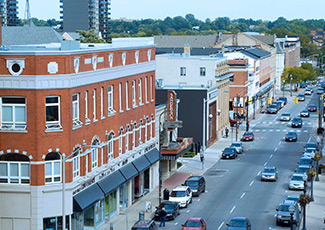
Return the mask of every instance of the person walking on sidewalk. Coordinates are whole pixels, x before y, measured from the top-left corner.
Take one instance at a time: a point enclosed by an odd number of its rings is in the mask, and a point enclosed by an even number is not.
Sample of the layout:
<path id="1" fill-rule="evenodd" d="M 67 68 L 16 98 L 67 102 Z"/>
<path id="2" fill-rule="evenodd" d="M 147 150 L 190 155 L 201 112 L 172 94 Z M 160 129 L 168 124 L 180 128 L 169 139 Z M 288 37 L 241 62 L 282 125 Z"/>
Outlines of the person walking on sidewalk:
<path id="1" fill-rule="evenodd" d="M 228 136 L 229 131 L 227 127 L 225 129 L 226 139 Z"/>
<path id="2" fill-rule="evenodd" d="M 165 222 L 167 214 L 164 207 L 163 207 L 159 213 L 159 218 L 160 216 L 161 220 L 159 227 L 162 227 L 162 224 L 164 228 L 165 226 Z"/>

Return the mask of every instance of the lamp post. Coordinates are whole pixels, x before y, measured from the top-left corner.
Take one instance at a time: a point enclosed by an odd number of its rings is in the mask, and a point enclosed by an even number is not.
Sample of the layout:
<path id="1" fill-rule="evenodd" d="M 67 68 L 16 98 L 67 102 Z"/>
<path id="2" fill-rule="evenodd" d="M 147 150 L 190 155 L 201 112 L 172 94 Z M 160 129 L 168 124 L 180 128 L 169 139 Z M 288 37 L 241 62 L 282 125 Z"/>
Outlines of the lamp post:
<path id="1" fill-rule="evenodd" d="M 313 192 L 313 187 L 314 173 L 314 169 L 312 169 L 311 178 L 311 201 L 314 201 Z"/>
<path id="2" fill-rule="evenodd" d="M 283 98 L 284 96 L 284 88 L 285 80 L 283 80 L 282 88 L 283 94 Z"/>
<path id="3" fill-rule="evenodd" d="M 301 200 L 302 195 L 300 195 L 299 201 L 301 205 L 303 208 L 303 225 L 302 230 L 306 230 L 306 200 L 304 199 L 302 203 Z M 304 184 L 303 196 L 305 199 L 306 195 L 306 181 Z"/>
<path id="4" fill-rule="evenodd" d="M 202 165 L 202 171 L 204 168 L 204 161 L 206 146 L 206 107 L 207 99 L 203 98 L 203 133 L 202 137 L 203 135 L 202 142 L 202 153 L 200 157 Z"/>
<path id="5" fill-rule="evenodd" d="M 239 102 L 240 98 L 238 94 L 237 93 L 236 102 L 236 141 L 237 143 L 238 135 L 238 125 L 239 127 L 238 120 L 238 112 Z"/>
<path id="6" fill-rule="evenodd" d="M 248 115 L 249 100 L 249 96 L 245 97 L 247 98 L 245 105 L 246 103 L 246 131 L 249 131 L 249 121 L 248 117 L 249 113 Z"/>
<path id="7" fill-rule="evenodd" d="M 290 95 L 292 98 L 292 75 L 290 75 Z"/>
<path id="8" fill-rule="evenodd" d="M 254 96 L 253 99 L 253 103 L 254 101 L 253 106 L 253 120 L 255 120 L 255 111 L 256 107 L 255 109 L 256 105 L 257 96 Z"/>
<path id="9" fill-rule="evenodd" d="M 293 216 L 295 209 L 294 205 L 293 204 L 292 202 L 289 207 L 290 217 L 290 229 L 293 230 Z"/>

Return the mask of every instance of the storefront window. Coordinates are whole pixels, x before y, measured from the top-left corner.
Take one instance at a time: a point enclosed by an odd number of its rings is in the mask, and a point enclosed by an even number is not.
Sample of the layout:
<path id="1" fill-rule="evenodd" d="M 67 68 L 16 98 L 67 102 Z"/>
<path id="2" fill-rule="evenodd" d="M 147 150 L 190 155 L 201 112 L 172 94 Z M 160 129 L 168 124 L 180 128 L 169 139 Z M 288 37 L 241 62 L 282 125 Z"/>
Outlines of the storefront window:
<path id="1" fill-rule="evenodd" d="M 93 227 L 97 228 L 98 227 L 104 223 L 104 200 L 100 200 L 90 207 L 84 211 L 84 226 Z"/>
<path id="2" fill-rule="evenodd" d="M 59 217 L 44 218 L 43 220 L 43 229 L 46 230 L 62 230 L 62 217 L 61 216 Z M 70 227 L 69 216 L 66 216 L 66 230 L 70 230 Z"/>
<path id="3" fill-rule="evenodd" d="M 84 211 L 84 226 L 94 226 L 94 207 L 92 206 L 90 207 Z"/>
<path id="4" fill-rule="evenodd" d="M 109 217 L 111 217 L 115 215 L 116 214 L 117 206 L 116 190 L 115 190 L 105 197 L 105 215 L 109 215 Z"/>
<path id="5" fill-rule="evenodd" d="M 71 223 L 72 229 L 78 230 L 79 229 L 83 229 L 84 227 L 83 225 L 84 221 L 83 217 L 83 213 L 74 213 L 71 218 Z"/>

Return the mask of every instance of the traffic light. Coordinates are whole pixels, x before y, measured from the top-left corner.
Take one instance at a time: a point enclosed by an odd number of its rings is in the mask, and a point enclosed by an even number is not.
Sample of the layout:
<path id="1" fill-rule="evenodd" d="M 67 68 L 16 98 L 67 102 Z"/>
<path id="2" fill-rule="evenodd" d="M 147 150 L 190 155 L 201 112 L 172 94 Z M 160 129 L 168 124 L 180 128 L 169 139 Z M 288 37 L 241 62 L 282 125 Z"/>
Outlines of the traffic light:
<path id="1" fill-rule="evenodd" d="M 295 97 L 294 100 L 294 104 L 298 104 L 298 97 Z"/>
<path id="2" fill-rule="evenodd" d="M 272 97 L 268 97 L 268 104 L 272 104 Z"/>

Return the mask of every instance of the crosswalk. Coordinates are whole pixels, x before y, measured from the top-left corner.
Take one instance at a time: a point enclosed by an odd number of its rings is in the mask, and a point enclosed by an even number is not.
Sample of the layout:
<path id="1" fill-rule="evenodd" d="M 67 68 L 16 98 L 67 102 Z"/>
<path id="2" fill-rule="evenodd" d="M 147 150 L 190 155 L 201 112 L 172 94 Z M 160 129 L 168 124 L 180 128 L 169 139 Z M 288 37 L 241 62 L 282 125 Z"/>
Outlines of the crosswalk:
<path id="1" fill-rule="evenodd" d="M 306 130 L 296 129 L 274 129 L 276 130 L 270 129 L 258 129 L 252 128 L 251 130 L 254 132 L 284 132 L 293 131 L 299 133 L 303 132 L 306 133 L 309 131 L 305 129 Z"/>
<path id="2" fill-rule="evenodd" d="M 277 122 L 269 121 L 261 121 L 257 122 L 251 122 L 252 125 L 263 124 L 291 124 L 290 121 L 285 122 L 275 121 Z M 314 123 L 312 122 L 303 122 L 304 125 L 311 125 Z"/>

